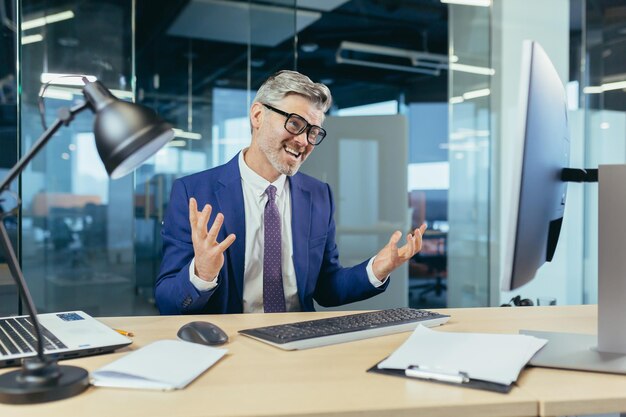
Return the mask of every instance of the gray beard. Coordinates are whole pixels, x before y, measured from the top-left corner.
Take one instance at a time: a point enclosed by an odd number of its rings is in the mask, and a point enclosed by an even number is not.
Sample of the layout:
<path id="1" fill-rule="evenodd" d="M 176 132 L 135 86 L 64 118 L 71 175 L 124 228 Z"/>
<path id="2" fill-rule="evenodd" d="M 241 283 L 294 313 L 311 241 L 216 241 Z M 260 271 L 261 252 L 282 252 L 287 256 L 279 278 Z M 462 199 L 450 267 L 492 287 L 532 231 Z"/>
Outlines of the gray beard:
<path id="1" fill-rule="evenodd" d="M 265 154 L 272 166 L 280 173 L 287 176 L 291 176 L 295 175 L 298 171 L 301 164 L 291 167 L 293 166 L 284 165 L 279 161 L 279 157 L 278 153 L 282 152 L 282 148 L 278 152 L 274 152 L 274 149 L 267 149 L 263 144 L 260 147 Z"/>

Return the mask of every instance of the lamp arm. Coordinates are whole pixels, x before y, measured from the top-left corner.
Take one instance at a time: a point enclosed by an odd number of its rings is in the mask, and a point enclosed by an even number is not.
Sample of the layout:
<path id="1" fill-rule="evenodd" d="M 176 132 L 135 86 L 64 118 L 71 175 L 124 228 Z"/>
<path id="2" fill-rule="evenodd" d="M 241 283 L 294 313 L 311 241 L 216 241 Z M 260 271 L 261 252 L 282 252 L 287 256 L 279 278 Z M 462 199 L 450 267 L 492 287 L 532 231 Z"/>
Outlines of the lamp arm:
<path id="1" fill-rule="evenodd" d="M 27 308 L 31 323 L 35 330 L 37 342 L 37 354 L 41 361 L 45 362 L 43 343 L 43 338 L 41 332 L 40 325 L 36 316 L 36 310 L 30 294 L 25 283 L 24 277 L 4 223 L 4 217 L 0 215 L 0 246 L 7 257 L 7 264 L 19 290 L 21 296 Z M 69 109 L 66 108 L 59 111 L 59 117 L 41 136 L 32 147 L 14 166 L 0 185 L 0 193 L 8 189 L 13 180 L 18 177 L 24 168 L 34 157 L 62 125 L 67 125 L 73 120 L 74 116 L 90 106 L 88 102 L 86 102 Z"/>

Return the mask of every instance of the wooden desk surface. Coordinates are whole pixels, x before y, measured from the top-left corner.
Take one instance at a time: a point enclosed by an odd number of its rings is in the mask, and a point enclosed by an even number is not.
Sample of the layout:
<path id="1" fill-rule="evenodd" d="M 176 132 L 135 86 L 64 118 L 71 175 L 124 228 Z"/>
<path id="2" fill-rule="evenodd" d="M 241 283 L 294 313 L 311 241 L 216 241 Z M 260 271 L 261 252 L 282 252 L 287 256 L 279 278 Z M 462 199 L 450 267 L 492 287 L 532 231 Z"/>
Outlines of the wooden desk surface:
<path id="1" fill-rule="evenodd" d="M 197 417 L 204 416 L 394 416 L 422 415 L 439 416 L 523 416 L 595 413 L 626 410 L 626 376 L 621 376 L 534 368 L 523 371 L 517 385 L 508 395 L 369 373 L 364 372 L 399 346 L 408 337 L 406 333 L 301 351 L 286 352 L 237 334 L 240 329 L 341 314 L 340 312 L 308 313 L 165 317 L 122 317 L 100 319 L 110 326 L 133 331 L 136 335 L 131 346 L 115 353 L 63 362 L 93 370 L 155 340 L 174 337 L 178 328 L 189 321 L 200 319 L 214 322 L 228 333 L 230 340 L 225 346 L 230 353 L 184 390 L 172 392 L 129 390 L 90 387 L 85 393 L 70 399 L 52 403 L 24 406 L 0 405 L 0 417 L 67 416 L 78 415 L 101 416 Z M 439 328 L 443 331 L 503 332 L 514 333 L 521 329 L 595 332 L 596 306 L 571 307 L 485 308 L 439 310 L 453 316 L 449 323 Z"/>

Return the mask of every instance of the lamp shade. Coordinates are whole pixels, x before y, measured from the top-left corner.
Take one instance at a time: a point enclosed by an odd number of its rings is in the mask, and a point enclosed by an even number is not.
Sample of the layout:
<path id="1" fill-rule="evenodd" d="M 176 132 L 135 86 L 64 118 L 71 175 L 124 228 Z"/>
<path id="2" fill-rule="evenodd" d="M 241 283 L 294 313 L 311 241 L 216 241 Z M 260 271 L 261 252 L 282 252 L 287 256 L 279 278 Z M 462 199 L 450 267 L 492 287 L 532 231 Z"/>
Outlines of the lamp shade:
<path id="1" fill-rule="evenodd" d="M 172 126 L 164 121 L 152 110 L 140 105 L 119 100 L 99 81 L 86 83 L 83 92 L 86 98 L 95 114 L 94 133 L 97 150 L 108 174 L 113 180 L 126 175 L 155 153 L 175 136 Z"/>

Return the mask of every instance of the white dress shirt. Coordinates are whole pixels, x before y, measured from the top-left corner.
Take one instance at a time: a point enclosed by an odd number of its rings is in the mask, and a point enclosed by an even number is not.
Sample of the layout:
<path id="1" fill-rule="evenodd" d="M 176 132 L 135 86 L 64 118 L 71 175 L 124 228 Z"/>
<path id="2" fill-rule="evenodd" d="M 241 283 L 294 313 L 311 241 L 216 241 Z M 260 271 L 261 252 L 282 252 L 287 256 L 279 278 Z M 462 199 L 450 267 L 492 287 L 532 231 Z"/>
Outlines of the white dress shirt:
<path id="1" fill-rule="evenodd" d="M 289 182 L 287 176 L 282 175 L 272 183 L 266 180 L 248 167 L 243 159 L 247 148 L 240 152 L 238 162 L 241 175 L 244 201 L 245 225 L 246 240 L 245 245 L 244 285 L 243 294 L 243 313 L 254 313 L 263 312 L 263 294 L 264 210 L 268 198 L 265 192 L 270 183 L 277 188 L 276 203 L 281 216 L 281 224 L 282 248 L 281 252 L 282 262 L 283 286 L 287 311 L 301 311 L 297 290 L 297 284 L 293 259 L 293 243 L 291 221 L 291 203 Z M 219 277 L 212 281 L 205 281 L 195 275 L 195 257 L 190 264 L 189 274 L 191 283 L 200 291 L 207 291 L 216 287 Z M 372 269 L 373 257 L 367 265 L 367 270 L 369 281 L 375 288 L 384 284 L 388 277 L 382 282 L 375 277 Z M 223 214 L 228 217 L 228 212 Z"/>

